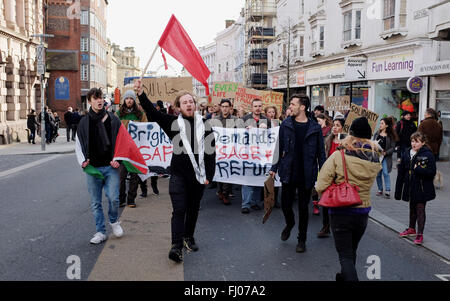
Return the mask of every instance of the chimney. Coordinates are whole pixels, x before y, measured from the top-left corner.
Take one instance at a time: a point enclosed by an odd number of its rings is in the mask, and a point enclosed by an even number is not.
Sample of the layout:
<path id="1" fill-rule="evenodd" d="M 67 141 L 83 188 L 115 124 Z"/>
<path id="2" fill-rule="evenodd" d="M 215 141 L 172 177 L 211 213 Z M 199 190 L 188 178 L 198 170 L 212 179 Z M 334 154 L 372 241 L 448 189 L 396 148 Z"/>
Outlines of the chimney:
<path id="1" fill-rule="evenodd" d="M 226 28 L 227 28 L 234 24 L 236 22 L 233 20 L 225 20 L 226 24 Z"/>

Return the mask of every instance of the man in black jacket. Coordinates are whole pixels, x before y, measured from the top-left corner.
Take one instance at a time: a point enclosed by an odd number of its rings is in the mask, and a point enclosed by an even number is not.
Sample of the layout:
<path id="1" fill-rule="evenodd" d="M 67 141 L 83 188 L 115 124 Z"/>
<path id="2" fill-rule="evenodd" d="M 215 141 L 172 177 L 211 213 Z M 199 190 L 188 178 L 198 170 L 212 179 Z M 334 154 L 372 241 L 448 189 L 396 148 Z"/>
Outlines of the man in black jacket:
<path id="1" fill-rule="evenodd" d="M 116 237 L 120 237 L 124 234 L 119 221 L 119 173 L 118 169 L 120 165 L 118 161 L 113 161 L 116 140 L 121 123 L 118 117 L 104 109 L 104 103 L 103 94 L 100 89 L 94 88 L 87 93 L 87 99 L 91 107 L 88 114 L 81 119 L 78 129 L 76 143 L 76 153 L 78 162 L 86 173 L 88 190 L 91 197 L 91 209 L 94 216 L 97 232 L 91 240 L 91 244 L 99 244 L 107 239 L 102 204 L 102 190 L 104 190 L 109 203 L 109 211 L 108 209 L 109 220 L 113 233 Z"/>
<path id="2" fill-rule="evenodd" d="M 68 107 L 68 111 L 64 114 L 64 119 L 66 126 L 66 134 L 67 142 L 70 142 L 71 136 L 70 137 L 71 129 L 73 134 L 72 123 L 72 119 L 73 111 L 72 107 Z"/>
<path id="3" fill-rule="evenodd" d="M 308 96 L 295 94 L 290 99 L 290 108 L 293 114 L 281 123 L 278 139 L 278 154 L 274 159 L 274 163 L 269 173 L 274 177 L 278 171 L 282 185 L 282 208 L 286 223 L 286 226 L 281 234 L 281 240 L 286 241 L 289 237 L 291 231 L 295 224 L 294 212 L 292 208 L 296 194 L 298 194 L 298 205 L 299 225 L 298 244 L 296 248 L 296 252 L 301 253 L 306 251 L 306 243 L 308 223 L 308 206 L 313 188 L 318 176 L 318 172 L 326 160 L 324 142 L 321 128 L 319 124 L 309 117 L 307 111 L 310 106 L 310 101 Z"/>
<path id="4" fill-rule="evenodd" d="M 196 104 L 193 95 L 186 91 L 180 92 L 174 103 L 175 108 L 179 108 L 180 112 L 179 116 L 164 114 L 156 109 L 143 91 L 141 80 L 137 80 L 134 85 L 135 90 L 139 98 L 140 103 L 147 115 L 149 121 L 157 122 L 172 141 L 174 150 L 170 167 L 171 175 L 169 185 L 169 192 L 173 208 L 171 223 L 172 241 L 172 246 L 168 257 L 175 262 L 181 262 L 183 258 L 183 245 L 190 251 L 197 251 L 198 247 L 195 242 L 194 235 L 201 200 L 203 196 L 204 187 L 212 181 L 215 171 L 215 152 L 214 135 L 209 124 L 205 124 L 205 120 L 196 111 Z"/>

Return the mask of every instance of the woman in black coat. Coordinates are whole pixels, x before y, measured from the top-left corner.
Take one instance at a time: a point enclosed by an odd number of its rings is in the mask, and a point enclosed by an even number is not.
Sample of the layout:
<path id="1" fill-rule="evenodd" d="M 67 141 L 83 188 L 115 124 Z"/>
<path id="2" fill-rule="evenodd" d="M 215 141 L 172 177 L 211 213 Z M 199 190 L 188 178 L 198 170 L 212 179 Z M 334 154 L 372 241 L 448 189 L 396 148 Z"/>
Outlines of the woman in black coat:
<path id="1" fill-rule="evenodd" d="M 426 219 L 425 210 L 426 202 L 433 200 L 436 196 L 433 180 L 436 173 L 436 162 L 433 154 L 426 144 L 426 138 L 422 132 L 416 132 L 411 137 L 411 148 L 404 152 L 401 162 L 398 166 L 398 175 L 396 184 L 395 199 L 399 200 L 401 199 L 410 203 L 410 219 L 409 228 L 399 235 L 403 237 L 410 236 L 416 236 L 414 244 L 423 244 L 423 233 Z M 416 234 L 416 220 L 418 229 Z"/>

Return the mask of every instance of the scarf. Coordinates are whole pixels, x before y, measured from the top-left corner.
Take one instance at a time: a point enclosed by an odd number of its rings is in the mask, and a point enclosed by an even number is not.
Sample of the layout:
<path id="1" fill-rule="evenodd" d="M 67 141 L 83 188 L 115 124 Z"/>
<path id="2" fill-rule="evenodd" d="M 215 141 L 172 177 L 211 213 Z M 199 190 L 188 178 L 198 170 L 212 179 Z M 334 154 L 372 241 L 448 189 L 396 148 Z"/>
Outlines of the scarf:
<path id="1" fill-rule="evenodd" d="M 204 152 L 205 144 L 204 146 L 205 134 L 205 128 L 202 116 L 195 111 L 194 120 L 195 133 L 197 133 L 197 139 L 199 156 L 198 159 L 199 163 L 196 162 L 191 145 L 187 138 L 186 127 L 184 120 L 181 114 L 179 115 L 177 120 L 180 130 L 180 135 L 184 146 L 188 153 L 191 162 L 195 172 L 196 178 L 199 183 L 203 185 L 206 180 L 205 166 L 204 157 Z"/>
<path id="2" fill-rule="evenodd" d="M 95 140 L 99 149 L 104 153 L 106 153 L 111 145 L 111 143 L 109 138 L 104 124 L 104 120 L 106 120 L 106 117 L 103 121 L 103 119 L 107 113 L 105 109 L 100 110 L 97 114 L 90 108 L 88 113 L 91 120 L 94 124 L 94 129 L 95 137 L 99 137 Z"/>

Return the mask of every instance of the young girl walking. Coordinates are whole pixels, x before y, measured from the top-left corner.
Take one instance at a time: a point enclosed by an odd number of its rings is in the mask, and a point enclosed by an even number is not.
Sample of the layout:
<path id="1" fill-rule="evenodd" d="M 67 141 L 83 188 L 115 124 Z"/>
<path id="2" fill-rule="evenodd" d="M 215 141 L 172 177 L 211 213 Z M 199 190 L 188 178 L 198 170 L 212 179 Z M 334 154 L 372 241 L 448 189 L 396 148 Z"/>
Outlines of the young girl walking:
<path id="1" fill-rule="evenodd" d="M 436 197 L 435 188 L 433 184 L 433 180 L 436 173 L 436 165 L 434 156 L 430 149 L 426 144 L 426 138 L 424 134 L 420 132 L 416 132 L 411 137 L 411 148 L 405 151 L 401 159 L 401 163 L 398 167 L 398 175 L 396 183 L 395 200 L 403 200 L 409 202 L 410 211 L 409 228 L 399 234 L 401 237 L 416 236 L 414 243 L 419 245 L 423 243 L 423 234 L 426 218 L 425 209 L 426 203 Z M 416 222 L 417 224 L 417 233 L 416 230 Z"/>

